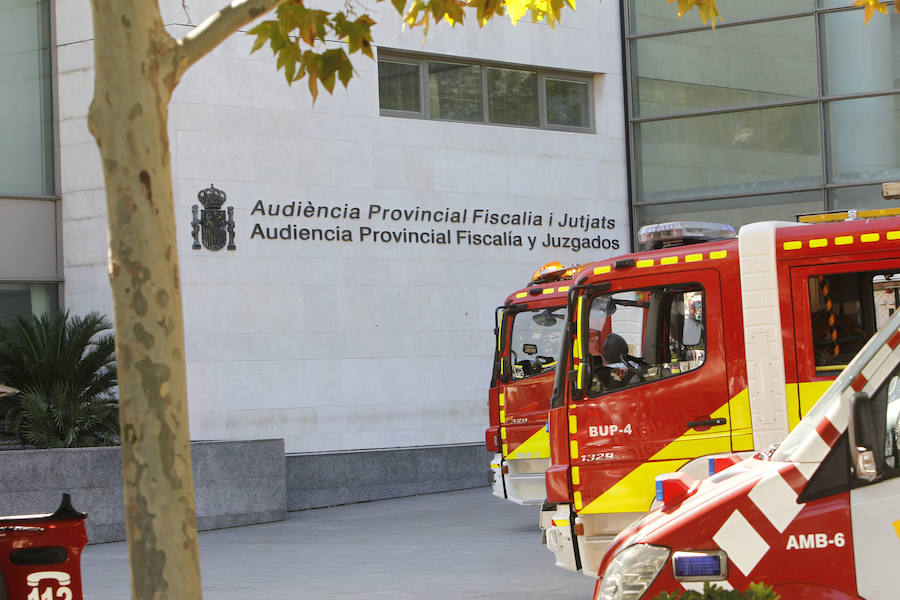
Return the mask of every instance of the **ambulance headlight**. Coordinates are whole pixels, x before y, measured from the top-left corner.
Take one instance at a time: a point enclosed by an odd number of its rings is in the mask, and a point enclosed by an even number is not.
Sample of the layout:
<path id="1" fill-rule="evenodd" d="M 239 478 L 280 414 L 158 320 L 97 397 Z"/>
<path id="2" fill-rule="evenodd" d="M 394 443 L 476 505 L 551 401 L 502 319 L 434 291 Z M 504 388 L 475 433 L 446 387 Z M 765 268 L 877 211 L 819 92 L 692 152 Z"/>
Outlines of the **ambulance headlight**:
<path id="1" fill-rule="evenodd" d="M 604 573 L 600 590 L 596 600 L 639 600 L 651 585 L 668 559 L 670 552 L 668 548 L 644 544 L 638 544 L 626 548 L 615 557 Z"/>

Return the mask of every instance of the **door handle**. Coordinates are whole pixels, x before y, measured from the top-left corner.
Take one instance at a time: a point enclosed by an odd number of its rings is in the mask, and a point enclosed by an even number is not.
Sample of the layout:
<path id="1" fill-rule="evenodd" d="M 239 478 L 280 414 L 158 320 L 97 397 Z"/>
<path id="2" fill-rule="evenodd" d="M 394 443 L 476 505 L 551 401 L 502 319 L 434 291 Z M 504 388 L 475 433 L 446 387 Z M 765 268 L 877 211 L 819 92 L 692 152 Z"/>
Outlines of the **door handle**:
<path id="1" fill-rule="evenodd" d="M 723 418 L 715 418 L 717 419 L 712 419 L 697 421 L 692 421 L 687 423 L 688 428 L 709 427 L 723 425 L 727 424 L 727 419 Z"/>

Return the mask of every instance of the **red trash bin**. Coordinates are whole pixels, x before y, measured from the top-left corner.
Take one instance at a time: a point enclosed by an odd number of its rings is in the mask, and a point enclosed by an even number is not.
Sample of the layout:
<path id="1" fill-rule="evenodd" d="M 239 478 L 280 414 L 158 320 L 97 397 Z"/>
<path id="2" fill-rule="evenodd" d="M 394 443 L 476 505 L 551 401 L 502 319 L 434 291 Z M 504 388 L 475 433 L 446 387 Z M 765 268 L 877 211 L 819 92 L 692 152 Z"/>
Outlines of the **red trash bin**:
<path id="1" fill-rule="evenodd" d="M 69 494 L 64 494 L 59 508 L 53 514 L 6 516 L 0 518 L 0 572 L 3 584 L 0 588 L 0 600 L 83 600 L 79 557 L 87 541 L 85 526 L 86 515 L 75 510 L 72 506 Z"/>

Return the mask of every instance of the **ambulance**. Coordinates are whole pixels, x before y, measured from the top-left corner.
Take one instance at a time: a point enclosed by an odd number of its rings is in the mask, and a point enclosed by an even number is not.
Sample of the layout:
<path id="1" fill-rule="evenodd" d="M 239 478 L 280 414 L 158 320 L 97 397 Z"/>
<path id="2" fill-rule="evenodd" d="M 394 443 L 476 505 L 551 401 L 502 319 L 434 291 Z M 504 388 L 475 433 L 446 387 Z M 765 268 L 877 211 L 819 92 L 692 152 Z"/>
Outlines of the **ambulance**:
<path id="1" fill-rule="evenodd" d="M 549 462 L 549 437 L 546 429 L 549 403 L 557 361 L 562 342 L 567 296 L 570 289 L 571 277 L 578 267 L 565 267 L 558 262 L 551 262 L 536 270 L 527 287 L 513 292 L 495 312 L 495 328 L 496 344 L 488 404 L 490 426 L 486 429 L 485 438 L 488 451 L 494 453 L 491 463 L 493 495 L 520 504 L 543 504 L 546 495 L 544 474 Z"/>
<path id="2" fill-rule="evenodd" d="M 601 560 L 616 534 L 652 508 L 655 477 L 677 471 L 699 479 L 707 474 L 706 456 L 762 450 L 790 432 L 857 352 L 900 303 L 900 219 L 894 209 L 807 216 L 808 223 L 766 222 L 743 226 L 737 235 L 726 226 L 698 223 L 669 223 L 642 229 L 640 238 L 650 249 L 586 266 L 578 275 L 569 296 L 567 326 L 550 409 L 551 464 L 546 473 L 547 501 L 557 505 L 545 538 L 560 567 L 597 577 Z"/>
<path id="3" fill-rule="evenodd" d="M 706 582 L 728 589 L 746 590 L 752 581 L 769 585 L 784 599 L 848 599 L 887 600 L 897 598 L 900 582 L 897 558 L 900 554 L 900 311 L 896 312 L 883 329 L 868 343 L 782 443 L 696 482 L 685 474 L 663 476 L 656 482 L 660 508 L 620 533 L 599 566 L 603 576 L 595 586 L 594 600 L 637 600 L 654 598 L 662 592 L 678 593 L 686 589 L 701 590 Z"/>

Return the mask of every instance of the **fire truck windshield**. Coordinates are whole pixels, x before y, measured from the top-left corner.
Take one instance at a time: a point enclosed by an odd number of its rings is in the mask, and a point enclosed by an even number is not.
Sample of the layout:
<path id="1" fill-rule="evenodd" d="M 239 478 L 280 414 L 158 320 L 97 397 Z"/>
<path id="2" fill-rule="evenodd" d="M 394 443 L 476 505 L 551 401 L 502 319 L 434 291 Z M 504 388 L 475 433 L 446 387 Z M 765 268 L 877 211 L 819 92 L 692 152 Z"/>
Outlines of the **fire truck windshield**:
<path id="1" fill-rule="evenodd" d="M 512 380 L 518 380 L 554 370 L 559 356 L 565 322 L 565 307 L 553 307 L 519 312 L 514 316 L 510 341 L 510 356 L 512 364 Z"/>

